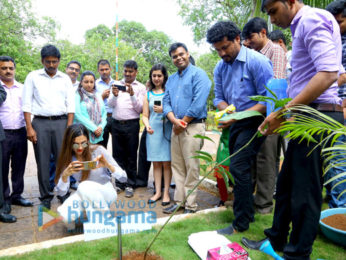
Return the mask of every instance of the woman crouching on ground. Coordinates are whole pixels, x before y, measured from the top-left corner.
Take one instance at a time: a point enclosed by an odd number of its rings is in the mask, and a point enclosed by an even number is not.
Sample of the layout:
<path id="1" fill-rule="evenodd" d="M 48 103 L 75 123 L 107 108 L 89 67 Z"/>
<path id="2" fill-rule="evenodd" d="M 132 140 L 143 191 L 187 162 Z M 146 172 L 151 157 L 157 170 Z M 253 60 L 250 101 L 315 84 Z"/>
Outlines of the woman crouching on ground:
<path id="1" fill-rule="evenodd" d="M 89 133 L 85 126 L 81 124 L 74 124 L 66 128 L 64 136 L 63 143 L 57 166 L 55 181 L 58 195 L 64 197 L 68 196 L 69 182 L 69 176 L 73 176 L 79 183 L 77 191 L 65 200 L 62 205 L 56 208 L 65 223 L 71 223 L 80 217 L 84 210 L 87 212 L 87 216 L 93 216 L 93 211 L 109 211 L 109 206 L 117 199 L 117 194 L 111 182 L 111 174 L 118 178 L 127 175 L 117 164 L 105 148 L 99 145 L 91 145 L 89 139 Z M 87 170 L 84 167 L 82 163 L 87 161 L 96 161 L 96 168 Z"/>

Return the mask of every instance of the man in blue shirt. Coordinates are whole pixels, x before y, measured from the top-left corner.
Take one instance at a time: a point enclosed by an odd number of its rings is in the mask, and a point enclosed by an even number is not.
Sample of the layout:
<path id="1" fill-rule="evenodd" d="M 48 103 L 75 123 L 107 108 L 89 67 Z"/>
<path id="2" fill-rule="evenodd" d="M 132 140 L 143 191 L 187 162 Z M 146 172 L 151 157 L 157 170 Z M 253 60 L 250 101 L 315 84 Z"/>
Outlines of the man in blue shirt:
<path id="1" fill-rule="evenodd" d="M 219 110 L 223 110 L 228 106 L 232 104 L 236 107 L 237 112 L 248 110 L 254 110 L 264 114 L 266 110 L 265 103 L 253 101 L 248 96 L 261 95 L 265 95 L 266 91 L 264 86 L 273 76 L 273 70 L 270 60 L 263 55 L 255 51 L 242 46 L 240 42 L 240 30 L 232 21 L 221 21 L 212 26 L 207 33 L 207 40 L 215 49 L 222 60 L 218 62 L 214 70 L 215 94 L 214 104 Z M 260 116 L 250 118 L 241 120 L 231 120 L 223 122 L 218 126 L 221 128 L 229 128 L 229 148 L 230 154 L 237 154 L 230 159 L 230 164 L 229 169 L 234 178 L 235 183 L 234 188 L 234 202 L 233 206 L 235 219 L 229 227 L 219 230 L 218 233 L 230 235 L 237 231 L 243 232 L 249 228 L 249 223 L 254 221 L 254 216 L 251 173 L 251 164 L 255 159 L 258 151 L 265 137 L 257 137 L 247 146 L 243 148 L 249 141 L 253 137 L 264 118 Z"/>
<path id="2" fill-rule="evenodd" d="M 100 142 L 101 146 L 102 145 L 107 149 L 108 140 L 109 138 L 109 134 L 111 134 L 112 112 L 112 108 L 108 107 L 108 99 L 110 94 L 111 86 L 114 82 L 114 81 L 111 77 L 111 66 L 108 60 L 102 59 L 100 61 L 99 59 L 97 66 L 100 77 L 96 82 L 96 89 L 98 93 L 102 96 L 107 113 L 107 124 L 104 130 L 103 135 L 103 141 Z"/>
<path id="3" fill-rule="evenodd" d="M 177 72 L 170 76 L 166 84 L 166 91 L 163 102 L 164 115 L 173 123 L 173 129 L 171 139 L 171 160 L 172 170 L 176 185 L 174 200 L 177 203 L 163 210 L 164 213 L 168 214 L 172 213 L 185 198 L 189 192 L 199 180 L 199 159 L 194 159 L 195 151 L 201 149 L 203 144 L 202 139 L 192 137 L 197 134 L 201 135 L 205 135 L 205 120 L 207 116 L 207 100 L 211 86 L 211 82 L 205 72 L 191 64 L 189 60 L 190 56 L 186 45 L 182 43 L 175 43 L 170 46 L 169 53 L 174 65 L 178 68 Z M 189 197 L 184 205 L 185 209 L 184 213 L 193 213 L 197 211 L 196 194 L 195 190 Z"/>

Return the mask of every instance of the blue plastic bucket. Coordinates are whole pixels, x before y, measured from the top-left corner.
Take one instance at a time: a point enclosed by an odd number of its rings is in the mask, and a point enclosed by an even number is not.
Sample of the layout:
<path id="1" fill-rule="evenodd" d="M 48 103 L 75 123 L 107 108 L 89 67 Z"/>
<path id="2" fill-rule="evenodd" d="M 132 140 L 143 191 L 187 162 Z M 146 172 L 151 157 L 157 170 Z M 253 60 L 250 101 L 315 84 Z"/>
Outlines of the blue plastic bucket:
<path id="1" fill-rule="evenodd" d="M 287 97 L 286 91 L 287 89 L 287 80 L 285 79 L 271 79 L 267 84 L 267 86 L 265 86 L 276 94 L 278 99 L 288 98 Z M 273 103 L 267 103 L 267 115 L 274 111 L 272 109 Z M 266 95 L 269 97 L 273 97 L 273 96 L 267 89 L 266 91 Z"/>

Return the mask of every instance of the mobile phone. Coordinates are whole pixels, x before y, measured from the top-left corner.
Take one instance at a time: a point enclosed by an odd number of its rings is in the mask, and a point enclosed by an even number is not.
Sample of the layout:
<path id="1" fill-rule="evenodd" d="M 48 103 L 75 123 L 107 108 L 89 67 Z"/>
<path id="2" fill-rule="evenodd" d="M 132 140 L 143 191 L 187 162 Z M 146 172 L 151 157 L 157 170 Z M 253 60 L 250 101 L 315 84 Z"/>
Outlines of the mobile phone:
<path id="1" fill-rule="evenodd" d="M 83 166 L 83 170 L 91 170 L 96 168 L 97 166 L 97 161 L 83 161 L 85 162 L 81 162 Z"/>
<path id="2" fill-rule="evenodd" d="M 126 92 L 126 86 L 122 85 L 112 84 L 112 87 L 116 87 L 121 91 L 122 91 Z"/>
<path id="3" fill-rule="evenodd" d="M 154 100 L 154 105 L 159 106 L 161 106 L 161 100 Z"/>

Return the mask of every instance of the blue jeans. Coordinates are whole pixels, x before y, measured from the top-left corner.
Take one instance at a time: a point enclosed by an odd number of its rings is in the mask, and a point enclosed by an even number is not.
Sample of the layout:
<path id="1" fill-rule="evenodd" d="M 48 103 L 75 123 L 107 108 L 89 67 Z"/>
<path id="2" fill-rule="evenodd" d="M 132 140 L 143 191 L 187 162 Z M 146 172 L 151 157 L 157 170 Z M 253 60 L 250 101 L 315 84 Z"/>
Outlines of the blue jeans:
<path id="1" fill-rule="evenodd" d="M 346 182 L 341 183 L 336 186 L 333 189 L 332 187 L 339 182 L 343 180 L 346 180 L 346 176 L 344 176 L 339 178 L 326 185 L 327 193 L 330 197 L 330 200 L 328 204 L 330 208 L 346 207 L 346 193 L 345 193 L 338 199 L 339 194 L 341 194 L 345 189 L 346 191 Z M 330 163 L 341 164 L 343 165 L 339 165 L 332 168 L 325 174 L 325 181 L 326 181 L 331 178 L 346 171 L 346 163 L 345 152 L 340 152 L 336 151 L 335 154 L 337 154 L 330 162 Z M 337 140 L 336 144 L 346 144 L 346 136 L 344 135 Z"/>

